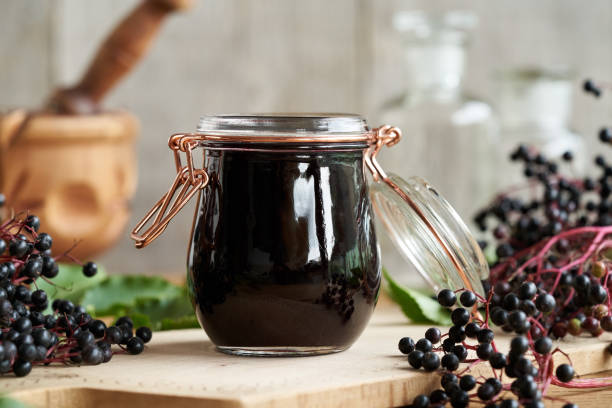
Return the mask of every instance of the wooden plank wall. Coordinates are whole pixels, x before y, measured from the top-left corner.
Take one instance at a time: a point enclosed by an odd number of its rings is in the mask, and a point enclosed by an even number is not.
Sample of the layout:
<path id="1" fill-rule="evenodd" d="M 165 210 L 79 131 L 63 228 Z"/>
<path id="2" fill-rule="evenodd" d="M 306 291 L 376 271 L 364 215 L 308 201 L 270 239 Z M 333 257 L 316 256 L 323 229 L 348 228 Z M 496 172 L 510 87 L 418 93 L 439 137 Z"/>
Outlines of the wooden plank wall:
<path id="1" fill-rule="evenodd" d="M 105 105 L 130 109 L 141 118 L 143 132 L 139 144 L 140 183 L 134 203 L 134 221 L 158 198 L 171 182 L 173 167 L 165 142 L 170 132 L 193 130 L 201 113 L 251 111 L 357 111 L 370 116 L 384 99 L 397 90 L 402 78 L 400 44 L 390 25 L 391 15 L 399 9 L 441 10 L 458 6 L 450 1 L 402 0 L 197 0 L 195 7 L 188 13 L 172 18 L 164 28 L 150 55 L 108 99 Z M 494 101 L 495 89 L 490 73 L 496 69 L 516 64 L 568 64 L 574 67 L 579 77 L 586 75 L 612 79 L 612 3 L 606 0 L 542 0 L 535 2 L 528 0 L 465 0 L 460 8 L 475 10 L 481 19 L 472 44 L 466 86 L 473 93 Z M 135 4 L 136 0 L 0 0 L 0 109 L 23 105 L 37 106 L 54 85 L 75 81 L 100 41 L 117 20 Z M 170 226 L 163 237 L 145 250 L 136 252 L 127 238 L 102 260 L 111 271 L 153 273 L 183 270 L 186 244 L 193 208 L 189 207 Z M 611 114 L 610 104 L 596 104 L 580 94 L 576 96 L 575 126 L 590 136 Z"/>

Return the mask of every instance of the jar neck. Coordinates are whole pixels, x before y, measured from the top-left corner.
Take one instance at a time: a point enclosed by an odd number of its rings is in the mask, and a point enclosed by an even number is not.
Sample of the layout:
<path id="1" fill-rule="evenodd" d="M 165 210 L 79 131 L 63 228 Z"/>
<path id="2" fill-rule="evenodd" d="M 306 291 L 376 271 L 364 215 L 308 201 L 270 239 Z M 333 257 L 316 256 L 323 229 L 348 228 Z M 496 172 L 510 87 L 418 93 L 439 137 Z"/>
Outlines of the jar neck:
<path id="1" fill-rule="evenodd" d="M 438 101 L 444 102 L 458 100 L 462 92 L 462 87 L 466 56 L 464 44 L 450 43 L 433 43 L 408 43 L 404 49 L 405 77 L 411 99 Z"/>

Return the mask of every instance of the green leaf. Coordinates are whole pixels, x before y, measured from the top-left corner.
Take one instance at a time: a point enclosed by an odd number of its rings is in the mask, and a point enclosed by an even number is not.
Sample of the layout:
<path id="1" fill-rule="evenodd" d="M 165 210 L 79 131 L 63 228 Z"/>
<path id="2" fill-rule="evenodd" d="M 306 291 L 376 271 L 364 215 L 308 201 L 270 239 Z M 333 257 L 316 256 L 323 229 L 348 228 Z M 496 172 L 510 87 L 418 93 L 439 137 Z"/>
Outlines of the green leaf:
<path id="1" fill-rule="evenodd" d="M 75 303 L 79 303 L 87 290 L 96 286 L 107 278 L 106 272 L 103 267 L 98 266 L 98 273 L 90 278 L 83 275 L 81 265 L 59 263 L 59 275 L 52 279 L 50 283 L 40 278 L 36 282 L 38 288 L 45 290 L 49 299 L 49 306 L 45 313 L 51 313 L 51 301 L 58 298 L 67 299 Z"/>
<path id="2" fill-rule="evenodd" d="M 0 408 L 27 408 L 28 406 L 19 401 L 9 397 L 4 396 L 0 396 Z"/>
<path id="3" fill-rule="evenodd" d="M 383 271 L 384 276 L 388 282 L 388 288 L 390 296 L 395 302 L 399 304 L 405 315 L 414 323 L 432 323 L 442 325 L 450 325 L 451 323 L 449 311 L 443 307 L 436 301 L 426 294 L 416 290 L 407 288 L 395 282 L 384 268 Z"/>
<path id="4" fill-rule="evenodd" d="M 189 316 L 185 316 L 180 318 L 170 319 L 164 318 L 161 322 L 161 326 L 159 330 L 175 330 L 180 329 L 199 328 L 200 326 L 197 320 L 195 313 L 193 313 Z"/>
<path id="5" fill-rule="evenodd" d="M 181 288 L 160 277 L 155 277 L 135 275 L 114 275 L 107 278 L 95 287 L 88 289 L 81 300 L 82 305 L 86 307 L 90 312 L 98 316 L 103 316 L 114 315 L 120 310 L 125 310 L 133 308 L 143 299 L 156 299 L 160 301 L 173 299 L 183 294 L 183 290 Z"/>

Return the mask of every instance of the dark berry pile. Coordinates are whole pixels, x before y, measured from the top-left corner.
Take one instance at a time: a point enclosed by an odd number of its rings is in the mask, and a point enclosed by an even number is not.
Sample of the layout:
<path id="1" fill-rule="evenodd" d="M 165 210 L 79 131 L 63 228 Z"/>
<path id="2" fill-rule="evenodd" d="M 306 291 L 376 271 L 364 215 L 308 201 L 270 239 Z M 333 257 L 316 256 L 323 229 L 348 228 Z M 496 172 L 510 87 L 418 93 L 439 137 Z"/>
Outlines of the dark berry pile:
<path id="1" fill-rule="evenodd" d="M 82 306 L 73 304 L 70 300 L 57 299 L 52 302 L 52 313 L 44 313 L 48 308 L 49 300 L 45 291 L 37 288 L 37 279 L 49 282 L 60 273 L 56 260 L 65 257 L 75 261 L 68 253 L 55 258 L 51 253 L 52 237 L 44 232 L 39 233 L 40 222 L 37 216 L 28 215 L 23 218 L 15 217 L 0 223 L 0 328 L 2 332 L 0 339 L 0 373 L 13 373 L 19 377 L 28 375 L 34 365 L 47 365 L 51 363 L 98 364 L 108 362 L 116 352 L 140 354 L 153 334 L 148 327 L 140 327 L 134 332 L 133 323 L 129 317 L 120 317 L 113 326 L 107 327 L 103 321 L 93 319 Z M 83 274 L 89 278 L 97 273 L 96 263 L 88 262 L 82 266 Z M 4 204 L 4 198 L 0 193 L 0 206 Z M 118 345 L 114 351 L 112 345 Z"/>
<path id="2" fill-rule="evenodd" d="M 456 292 L 445 289 L 438 294 L 439 304 L 450 309 L 453 325 L 446 334 L 432 327 L 415 343 L 411 338 L 402 338 L 399 343 L 400 352 L 407 354 L 410 366 L 428 371 L 441 371 L 441 389 L 415 398 L 412 404 L 414 408 L 437 407 L 449 404 L 454 408 L 466 407 L 472 402 L 483 404 L 486 408 L 543 407 L 549 385 L 580 388 L 612 386 L 612 379 L 577 380 L 570 361 L 554 366 L 552 355 L 563 352 L 553 346 L 553 340 L 570 335 L 600 336 L 604 331 L 612 332 L 611 295 L 612 285 L 612 167 L 600 154 L 594 159 L 600 173 L 596 178 L 575 179 L 561 174 L 561 166 L 528 147 L 519 145 L 509 159 L 522 163 L 529 201 L 516 195 L 521 189 L 499 194 L 489 206 L 476 215 L 475 221 L 482 231 L 492 230 L 497 259 L 491 266 L 489 279 L 485 282 L 486 299 L 464 289 Z M 494 326 L 514 335 L 509 352 L 505 355 L 495 347 Z M 597 136 L 604 145 L 612 144 L 612 130 L 603 127 Z M 599 98 L 602 92 L 592 81 L 585 81 L 583 90 Z M 470 373 L 474 366 L 486 365 L 490 376 L 473 377 Z M 567 163 L 573 160 L 572 152 L 566 152 L 561 159 Z M 567 403 L 563 408 L 575 408 L 575 404 Z M 461 307 L 456 306 L 459 292 Z M 460 368 L 462 362 L 470 365 Z M 612 344 L 607 350 L 612 353 Z"/>
<path id="3" fill-rule="evenodd" d="M 422 339 L 415 341 L 407 336 L 399 341 L 399 350 L 408 357 L 409 364 L 416 369 L 422 368 L 426 371 L 441 371 L 441 387 L 428 395 L 419 395 L 413 400 L 412 408 L 441 407 L 449 404 L 455 408 L 467 407 L 472 401 L 485 404 L 487 408 L 532 407 L 544 407 L 543 401 L 549 384 L 571 386 L 575 374 L 571 365 L 564 363 L 554 367 L 552 355 L 563 352 L 553 346 L 551 338 L 544 335 L 532 336 L 531 319 L 525 312 L 516 308 L 509 312 L 502 308 L 495 309 L 496 318 L 489 309 L 490 299 L 482 298 L 467 290 L 461 290 L 458 308 L 456 294 L 446 288 L 438 294 L 438 301 L 443 307 L 453 308 L 451 315 L 453 325 L 446 334 L 435 328 L 429 328 Z M 517 292 L 517 301 L 530 301 L 533 305 L 534 313 L 549 313 L 554 304 L 548 299 L 537 294 L 536 286 L 527 281 Z M 509 353 L 505 354 L 497 350 L 492 322 L 496 320 L 507 330 L 517 335 L 512 339 Z M 482 364 L 488 365 L 489 376 L 474 377 L 471 373 L 475 367 Z M 485 316 L 469 312 L 482 305 Z M 467 367 L 460 368 L 460 363 L 469 363 Z M 567 403 L 566 408 L 575 406 Z"/>

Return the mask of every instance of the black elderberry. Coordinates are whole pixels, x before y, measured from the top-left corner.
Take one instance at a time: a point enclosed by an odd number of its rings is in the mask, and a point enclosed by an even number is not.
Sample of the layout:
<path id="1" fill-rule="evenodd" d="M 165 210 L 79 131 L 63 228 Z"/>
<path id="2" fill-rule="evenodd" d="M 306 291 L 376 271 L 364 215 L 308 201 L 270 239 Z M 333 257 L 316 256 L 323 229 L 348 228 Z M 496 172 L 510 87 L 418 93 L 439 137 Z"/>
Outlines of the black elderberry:
<path id="1" fill-rule="evenodd" d="M 572 403 L 568 403 L 562 406 L 564 407 L 561 408 L 578 408 L 578 405 Z"/>
<path id="2" fill-rule="evenodd" d="M 88 347 L 83 350 L 81 355 L 83 360 L 86 364 L 95 365 L 102 363 L 103 359 L 103 355 L 102 350 L 98 347 L 94 345 Z M 130 353 L 133 354 L 138 354 L 136 353 Z"/>
<path id="3" fill-rule="evenodd" d="M 441 333 L 439 329 L 437 328 L 433 328 L 433 327 L 428 329 L 425 333 L 425 338 L 431 342 L 431 343 L 435 344 L 439 342 L 441 338 Z M 138 335 L 138 331 L 137 330 L 136 335 Z M 144 341 L 147 342 L 148 340 Z M 144 338 L 143 341 L 145 340 Z"/>
<path id="4" fill-rule="evenodd" d="M 37 290 L 31 293 L 31 300 L 33 304 L 38 305 L 42 305 L 47 303 L 47 295 L 45 291 L 43 290 Z"/>
<path id="5" fill-rule="evenodd" d="M 57 319 L 52 315 L 48 315 L 45 317 L 45 321 L 44 325 L 46 329 L 51 329 L 55 327 L 57 323 Z"/>
<path id="6" fill-rule="evenodd" d="M 502 326 L 507 323 L 507 318 L 508 314 L 503 308 L 499 307 L 496 307 L 491 310 L 491 320 L 495 325 Z"/>
<path id="7" fill-rule="evenodd" d="M 411 366 L 416 369 L 420 369 L 422 365 L 422 361 L 424 354 L 421 350 L 415 350 L 408 354 L 408 361 Z"/>
<path id="8" fill-rule="evenodd" d="M 514 250 L 511 245 L 507 243 L 502 243 L 504 244 L 499 245 L 496 250 L 496 255 L 500 258 L 504 258 L 512 256 L 514 254 Z"/>
<path id="9" fill-rule="evenodd" d="M 441 360 L 441 365 L 449 371 L 453 371 L 457 369 L 459 367 L 459 363 L 460 363 L 459 359 L 455 354 L 451 353 L 443 356 Z"/>
<path id="10" fill-rule="evenodd" d="M 30 361 L 30 362 L 35 360 L 37 356 L 37 350 L 35 345 L 33 344 L 21 344 L 18 348 L 18 354 L 19 358 L 25 361 Z"/>
<path id="11" fill-rule="evenodd" d="M 568 162 L 573 160 L 573 153 L 571 151 L 567 151 L 563 153 L 562 158 L 564 161 L 568 161 Z"/>
<path id="12" fill-rule="evenodd" d="M 96 264 L 93 262 L 88 262 L 84 265 L 83 266 L 82 271 L 85 277 L 92 277 L 97 274 L 98 269 Z"/>
<path id="13" fill-rule="evenodd" d="M 542 294 L 537 297 L 535 301 L 536 308 L 540 311 L 544 313 L 546 313 L 550 312 L 554 309 L 556 305 L 556 301 L 552 295 L 545 293 L 547 294 Z"/>
<path id="14" fill-rule="evenodd" d="M 480 326 L 478 323 L 474 322 L 469 322 L 465 327 L 465 332 L 467 337 L 472 338 L 476 338 L 480 330 Z"/>
<path id="15" fill-rule="evenodd" d="M 516 384 L 515 387 L 518 391 L 519 396 L 522 398 L 533 398 L 537 391 L 537 385 L 535 382 L 533 377 L 529 375 L 526 375 L 517 379 L 514 384 Z"/>
<path id="16" fill-rule="evenodd" d="M 561 364 L 556 368 L 555 373 L 557 378 L 562 382 L 569 382 L 573 379 L 574 375 L 574 371 L 573 367 L 568 364 Z"/>
<path id="17" fill-rule="evenodd" d="M 520 354 L 524 354 L 528 349 L 529 347 L 529 343 L 526 337 L 522 336 L 516 336 L 518 337 L 514 337 L 511 341 L 511 352 Z"/>
<path id="18" fill-rule="evenodd" d="M 78 345 L 83 349 L 93 345 L 95 342 L 95 338 L 93 334 L 88 330 L 82 332 L 81 333 L 77 338 Z"/>
<path id="19" fill-rule="evenodd" d="M 451 406 L 454 408 L 464 408 L 468 406 L 469 402 L 469 396 L 467 392 L 461 390 L 457 390 L 459 391 L 453 393 L 450 400 L 451 402 Z"/>
<path id="20" fill-rule="evenodd" d="M 583 82 L 583 90 L 587 93 L 589 93 L 598 98 L 601 96 L 601 90 L 592 80 L 588 79 Z"/>
<path id="21" fill-rule="evenodd" d="M 477 299 L 476 295 L 471 291 L 464 291 L 460 296 L 460 300 L 461 304 L 465 307 L 472 307 L 476 303 Z"/>
<path id="22" fill-rule="evenodd" d="M 492 368 L 496 369 L 500 369 L 505 367 L 506 365 L 506 356 L 500 352 L 496 352 L 490 357 L 489 362 Z"/>
<path id="23" fill-rule="evenodd" d="M 464 361 L 467 357 L 468 353 L 467 354 L 467 349 L 462 345 L 458 344 L 458 345 L 453 346 L 452 353 L 456 355 L 459 359 L 460 361 Z"/>
<path id="24" fill-rule="evenodd" d="M 431 342 L 427 339 L 423 338 L 418 340 L 415 346 L 416 349 L 425 353 L 430 351 L 432 350 L 432 346 Z"/>
<path id="25" fill-rule="evenodd" d="M 48 348 L 52 345 L 53 341 L 53 336 L 48 330 L 39 328 L 35 330 L 34 330 L 32 334 L 35 344 L 43 346 Z"/>
<path id="26" fill-rule="evenodd" d="M 604 303 L 607 299 L 608 295 L 606 290 L 605 290 L 601 285 L 597 284 L 592 286 L 591 287 L 589 291 L 589 301 L 593 304 L 599 304 Z"/>
<path id="27" fill-rule="evenodd" d="M 13 370 L 14 374 L 18 377 L 22 377 L 27 375 L 31 372 L 32 366 L 31 362 L 19 359 L 19 360 L 15 361 L 13 368 Z"/>
<path id="28" fill-rule="evenodd" d="M 489 343 L 482 343 L 478 345 L 476 352 L 479 359 L 487 361 L 491 357 L 494 352 L 494 350 L 491 344 Z"/>
<path id="29" fill-rule="evenodd" d="M 74 310 L 74 305 L 71 301 L 67 300 L 61 300 L 58 305 L 58 312 L 61 314 L 67 314 L 67 315 L 71 314 Z"/>
<path id="30" fill-rule="evenodd" d="M 428 407 L 430 402 L 429 398 L 425 395 L 421 394 L 422 395 L 418 395 L 413 399 L 412 406 L 414 408 L 426 408 Z"/>
<path id="31" fill-rule="evenodd" d="M 605 127 L 600 130 L 598 134 L 600 142 L 609 143 L 612 141 L 612 132 L 609 128 Z"/>
<path id="32" fill-rule="evenodd" d="M 401 353 L 406 354 L 408 354 L 415 350 L 415 346 L 414 341 L 409 337 L 403 337 L 405 338 L 401 338 L 398 344 L 398 347 Z M 121 340 L 119 339 L 111 338 L 108 340 L 112 343 L 116 343 Z M 119 330 L 115 327 L 110 326 L 114 329 L 117 329 L 118 332 Z M 108 333 L 107 331 L 107 337 L 110 337 Z M 116 335 L 119 336 L 120 334 Z"/>
<path id="33" fill-rule="evenodd" d="M 458 379 L 456 375 L 451 373 L 444 373 L 441 378 L 441 385 L 446 391 L 447 386 L 450 384 L 456 384 L 458 383 Z"/>
<path id="34" fill-rule="evenodd" d="M 515 330 L 519 330 L 524 327 L 526 322 L 527 322 L 527 318 L 526 314 L 522 311 L 518 310 L 515 310 L 508 314 L 508 324 Z"/>
<path id="35" fill-rule="evenodd" d="M 535 341 L 534 346 L 535 351 L 540 354 L 549 354 L 552 349 L 552 340 L 548 337 L 543 337 Z"/>
<path id="36" fill-rule="evenodd" d="M 446 352 L 451 352 L 452 348 L 455 344 L 455 343 L 452 339 L 448 338 L 446 338 L 442 343 L 442 349 Z"/>
<path id="37" fill-rule="evenodd" d="M 37 250 L 42 252 L 48 250 L 52 247 L 52 242 L 53 242 L 52 238 L 49 234 L 45 233 L 40 233 L 37 237 L 34 245 Z"/>
<path id="38" fill-rule="evenodd" d="M 510 311 L 515 310 L 519 305 L 519 299 L 516 295 L 512 293 L 509 293 L 504 296 L 502 305 L 505 310 Z"/>
<path id="39" fill-rule="evenodd" d="M 21 258 L 25 255 L 26 255 L 28 251 L 28 247 L 27 242 L 24 241 L 19 239 L 14 239 L 10 241 L 9 246 L 9 252 L 11 256 L 13 256 L 17 258 Z"/>
<path id="40" fill-rule="evenodd" d="M 492 330 L 488 329 L 484 329 L 480 330 L 477 336 L 478 342 L 481 343 L 491 343 L 494 339 L 494 333 Z"/>
<path id="41" fill-rule="evenodd" d="M 429 399 L 432 404 L 443 404 L 447 402 L 448 400 L 448 396 L 443 390 L 437 389 L 439 390 L 435 390 L 430 394 Z"/>
<path id="42" fill-rule="evenodd" d="M 470 375 L 465 375 L 463 376 L 462 376 L 459 382 L 459 385 L 461 389 L 465 391 L 469 391 L 476 387 L 477 383 L 476 378 Z"/>
<path id="43" fill-rule="evenodd" d="M 480 399 L 484 401 L 487 401 L 491 399 L 495 396 L 495 388 L 490 384 L 484 383 L 478 387 L 477 394 Z"/>
<path id="44" fill-rule="evenodd" d="M 133 323 L 131 319 L 127 316 L 122 316 L 124 317 L 121 317 L 115 322 L 115 326 L 120 326 L 124 325 L 128 327 L 131 330 L 133 330 Z"/>
<path id="45" fill-rule="evenodd" d="M 40 226 L 40 221 L 38 217 L 34 215 L 28 215 L 24 221 L 24 224 L 34 231 L 37 232 Z"/>
<path id="46" fill-rule="evenodd" d="M 32 332 L 32 324 L 30 320 L 26 317 L 21 317 L 13 323 L 12 327 L 18 332 L 28 334 Z"/>
<path id="47" fill-rule="evenodd" d="M 454 325 L 458 326 L 462 326 L 466 325 L 469 321 L 470 317 L 470 312 L 464 308 L 457 308 L 451 312 L 451 319 Z"/>
<path id="48" fill-rule="evenodd" d="M 530 300 L 522 300 L 519 305 L 519 310 L 523 311 L 527 316 L 533 316 L 537 313 L 537 309 L 535 303 Z"/>
<path id="49" fill-rule="evenodd" d="M 423 355 L 422 362 L 422 367 L 427 371 L 434 371 L 440 367 L 440 359 L 438 355 L 434 352 L 427 352 Z M 135 353 L 129 352 L 132 354 L 139 354 L 142 350 Z M 142 346 L 145 346 L 141 339 L 137 338 L 140 340 Z M 128 351 L 130 346 L 130 342 L 128 342 Z"/>
<path id="50" fill-rule="evenodd" d="M 449 330 L 449 339 L 455 343 L 458 343 L 463 341 L 466 337 L 465 329 L 463 326 L 459 326 L 455 325 L 456 326 L 452 326 Z"/>
<path id="51" fill-rule="evenodd" d="M 537 292 L 537 288 L 535 284 L 532 282 L 525 282 L 519 287 L 518 294 L 519 299 L 523 300 L 527 300 L 531 299 L 535 296 Z"/>
<path id="52" fill-rule="evenodd" d="M 499 405 L 499 408 L 519 408 L 519 404 L 517 400 L 507 399 L 505 399 L 501 401 Z"/>
<path id="53" fill-rule="evenodd" d="M 437 297 L 439 304 L 445 307 L 452 307 L 456 302 L 456 297 L 455 293 L 448 289 L 443 289 L 443 290 L 439 292 Z"/>

